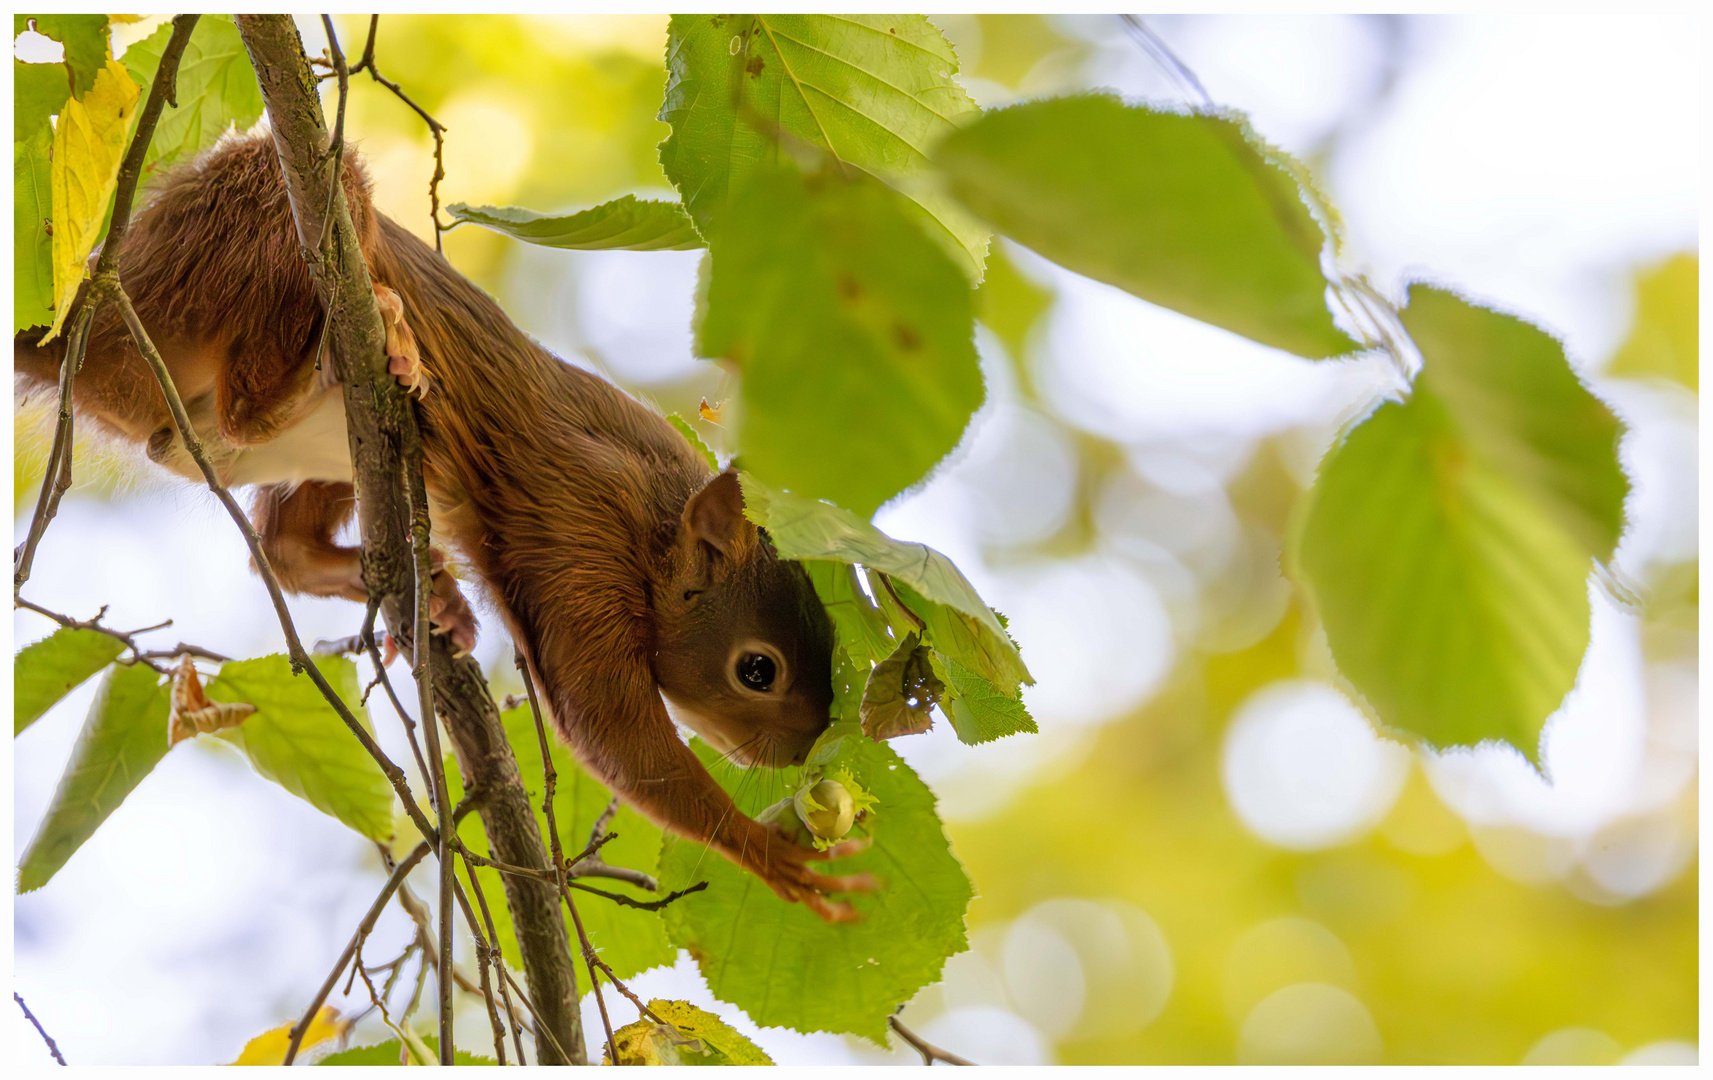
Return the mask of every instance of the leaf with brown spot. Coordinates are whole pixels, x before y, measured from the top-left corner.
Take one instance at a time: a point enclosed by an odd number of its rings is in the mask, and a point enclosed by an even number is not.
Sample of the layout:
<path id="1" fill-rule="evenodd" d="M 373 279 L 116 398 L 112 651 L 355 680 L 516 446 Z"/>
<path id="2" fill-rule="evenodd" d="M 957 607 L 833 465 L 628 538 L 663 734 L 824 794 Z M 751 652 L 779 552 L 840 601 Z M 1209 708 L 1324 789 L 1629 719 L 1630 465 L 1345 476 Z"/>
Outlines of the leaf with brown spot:
<path id="1" fill-rule="evenodd" d="M 891 656 L 877 664 L 869 676 L 860 708 L 864 733 L 874 739 L 880 740 L 925 732 L 932 726 L 932 711 L 945 691 L 945 685 L 934 673 L 929 649 L 921 644 L 917 634 L 911 633 L 906 636 Z"/>

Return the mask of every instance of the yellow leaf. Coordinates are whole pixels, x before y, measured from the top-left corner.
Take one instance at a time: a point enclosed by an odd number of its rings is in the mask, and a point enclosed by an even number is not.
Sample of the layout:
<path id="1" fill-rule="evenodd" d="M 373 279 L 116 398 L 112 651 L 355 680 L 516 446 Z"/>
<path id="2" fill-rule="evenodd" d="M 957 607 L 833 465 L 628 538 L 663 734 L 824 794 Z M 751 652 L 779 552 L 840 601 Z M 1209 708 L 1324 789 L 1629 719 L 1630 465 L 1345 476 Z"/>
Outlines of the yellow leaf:
<path id="1" fill-rule="evenodd" d="M 1635 377 L 1660 377 L 1674 379 L 1698 393 L 1699 280 L 1697 255 L 1687 253 L 1675 255 L 1638 276 L 1636 284 L 1637 308 L 1632 332 L 1607 369 L 1611 374 Z"/>
<path id="2" fill-rule="evenodd" d="M 50 179 L 53 213 L 53 264 L 55 320 L 46 341 L 59 333 L 77 290 L 84 277 L 87 260 L 100 233 L 116 188 L 117 175 L 138 105 L 140 91 L 121 62 L 109 59 L 82 100 L 70 98 L 61 112 L 55 129 Z"/>
<path id="3" fill-rule="evenodd" d="M 288 1023 L 257 1036 L 249 1041 L 238 1058 L 230 1064 L 236 1066 L 273 1066 L 282 1064 L 290 1042 L 292 1024 Z M 311 1022 L 300 1045 L 300 1053 L 318 1044 L 339 1037 L 350 1024 L 341 1020 L 338 1010 L 330 1006 L 324 1006 Z"/>

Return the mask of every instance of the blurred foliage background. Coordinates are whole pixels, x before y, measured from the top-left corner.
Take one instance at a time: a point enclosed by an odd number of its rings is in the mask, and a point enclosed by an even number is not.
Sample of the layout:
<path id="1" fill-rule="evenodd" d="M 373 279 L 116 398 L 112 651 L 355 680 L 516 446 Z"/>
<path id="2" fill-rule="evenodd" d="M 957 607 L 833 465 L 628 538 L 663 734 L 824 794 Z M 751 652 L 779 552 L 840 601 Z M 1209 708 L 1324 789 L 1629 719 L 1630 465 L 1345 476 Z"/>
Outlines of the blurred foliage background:
<path id="1" fill-rule="evenodd" d="M 1618 564 L 1641 601 L 1600 603 L 1582 685 L 1547 735 L 1559 744 L 1553 788 L 1499 750 L 1429 759 L 1378 739 L 1334 687 L 1324 643 L 1277 566 L 1297 498 L 1340 426 L 1370 403 L 1380 380 L 1365 362 L 1314 367 L 1157 313 L 997 242 L 980 302 L 990 403 L 941 475 L 877 519 L 886 530 L 942 546 L 1007 614 L 1042 684 L 1030 701 L 1043 733 L 972 751 L 933 734 L 898 744 L 942 795 L 950 836 L 979 892 L 969 917 L 974 946 L 905 1011 L 915 1030 L 961 1054 L 992 1063 L 1694 1061 L 1698 1017 L 1695 464 L 1697 284 L 1694 226 L 1625 217 L 1552 273 L 1553 245 L 1520 245 L 1514 295 L 1488 253 L 1503 240 L 1504 215 L 1391 226 L 1375 159 L 1395 139 L 1435 137 L 1411 117 L 1485 50 L 1524 38 L 1532 27 L 1393 18 L 1288 20 L 1180 16 L 1150 21 L 1221 101 L 1250 110 L 1260 131 L 1311 163 L 1382 271 L 1426 263 L 1564 332 L 1588 380 L 1632 425 L 1625 456 L 1638 486 Z M 376 50 L 380 69 L 448 127 L 442 200 L 562 209 L 668 188 L 656 158 L 664 16 L 384 17 Z M 688 329 L 698 253 L 546 252 L 472 227 L 445 236 L 446 255 L 548 347 L 685 416 L 729 393 L 716 367 L 690 359 Z M 961 53 L 964 83 L 982 105 L 1097 85 L 1169 99 L 1175 86 L 1113 17 L 935 16 Z M 347 119 L 385 211 L 428 238 L 432 141 L 419 119 L 383 88 L 356 78 Z M 171 516 L 187 500 L 142 466 L 80 441 L 71 498 Z M 46 455 L 46 408 L 37 402 L 15 413 L 14 503 L 23 522 Z M 759 1041 L 781 1060 L 915 1061 L 912 1052 L 763 1031 Z M 208 1060 L 224 1044 L 204 1022 L 162 1040 L 150 1060 Z M 35 896 L 19 900 L 21 970 L 51 964 L 54 952 L 29 930 Z M 1433 231 L 1487 239 L 1455 267 L 1456 245 L 1396 254 Z M 640 992 L 695 997 L 683 963 Z M 1455 170 L 1499 169 L 1474 134 Z M 339 18 L 346 55 L 359 54 L 368 19 Z M 505 646 L 492 626 L 483 647 L 506 691 Z M 1628 58 L 1666 46 L 1662 29 L 1640 27 Z M 38 797 L 21 784 L 17 827 L 26 840 Z M 1576 109 L 1552 86 L 1525 107 Z M 1510 106 L 1451 98 L 1438 103 L 1454 125 L 1457 109 Z M 234 601 L 267 623 L 259 586 Z M 20 739 L 17 768 L 52 750 Z M 372 861 L 353 854 L 346 876 L 375 876 Z M 151 19 L 119 31 L 135 41 L 159 24 Z M 308 47 L 321 48 L 320 26 L 301 20 Z M 21 616 L 20 642 L 43 631 Z M 1580 305 L 1582 324 L 1554 324 Z"/>

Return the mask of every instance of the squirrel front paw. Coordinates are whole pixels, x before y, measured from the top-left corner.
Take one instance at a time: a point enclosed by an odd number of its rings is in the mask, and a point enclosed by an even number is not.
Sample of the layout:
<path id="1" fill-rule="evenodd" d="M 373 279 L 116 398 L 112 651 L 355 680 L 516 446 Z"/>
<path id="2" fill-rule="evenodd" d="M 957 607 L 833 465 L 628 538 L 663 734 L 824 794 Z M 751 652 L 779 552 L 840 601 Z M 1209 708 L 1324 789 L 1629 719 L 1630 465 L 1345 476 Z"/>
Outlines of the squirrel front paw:
<path id="1" fill-rule="evenodd" d="M 752 823 L 738 851 L 728 853 L 741 865 L 757 875 L 779 896 L 788 902 L 800 902 L 827 922 L 854 922 L 862 917 L 848 901 L 828 899 L 829 894 L 876 891 L 881 885 L 867 871 L 850 875 L 829 875 L 818 872 L 807 864 L 852 856 L 868 846 L 868 839 L 843 841 L 823 851 L 799 846 L 775 826 Z"/>
<path id="2" fill-rule="evenodd" d="M 377 282 L 373 287 L 377 304 L 381 312 L 386 335 L 385 346 L 389 362 L 389 371 L 409 392 L 425 398 L 429 389 L 428 376 L 421 364 L 419 351 L 414 334 L 405 320 L 402 300 L 395 291 Z"/>
<path id="3" fill-rule="evenodd" d="M 435 565 L 432 574 L 432 588 L 429 600 L 429 614 L 432 632 L 448 636 L 453 648 L 454 655 L 460 658 L 472 652 L 476 639 L 477 623 L 473 611 L 459 589 L 456 579 L 443 565 Z"/>
<path id="4" fill-rule="evenodd" d="M 444 553 L 437 548 L 431 548 L 431 588 L 428 605 L 431 633 L 448 636 L 455 656 L 461 658 L 473 650 L 477 634 L 477 622 L 473 610 L 459 588 L 457 581 L 446 567 Z M 400 654 L 397 645 L 389 633 L 385 638 L 383 649 L 383 666 L 389 665 Z"/>

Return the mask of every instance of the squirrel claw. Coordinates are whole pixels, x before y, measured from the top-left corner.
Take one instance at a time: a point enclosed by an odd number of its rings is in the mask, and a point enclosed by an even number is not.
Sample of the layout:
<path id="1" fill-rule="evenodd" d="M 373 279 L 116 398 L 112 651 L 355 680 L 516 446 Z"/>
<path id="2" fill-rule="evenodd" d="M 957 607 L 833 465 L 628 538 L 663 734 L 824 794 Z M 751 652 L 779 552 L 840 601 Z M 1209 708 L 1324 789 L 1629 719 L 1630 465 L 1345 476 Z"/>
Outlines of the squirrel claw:
<path id="1" fill-rule="evenodd" d="M 402 300 L 394 290 L 377 283 L 373 287 L 377 305 L 380 309 L 385 329 L 385 346 L 389 362 L 387 370 L 418 398 L 426 397 L 429 389 L 428 376 L 421 363 L 419 350 L 413 333 L 405 320 Z"/>
<path id="2" fill-rule="evenodd" d="M 430 633 L 447 637 L 455 658 L 460 659 L 472 653 L 477 635 L 477 623 L 473 611 L 459 589 L 457 581 L 444 567 L 444 555 L 436 549 L 431 549 L 431 592 L 428 598 Z M 388 666 L 401 654 L 391 634 L 383 637 L 382 667 Z"/>

